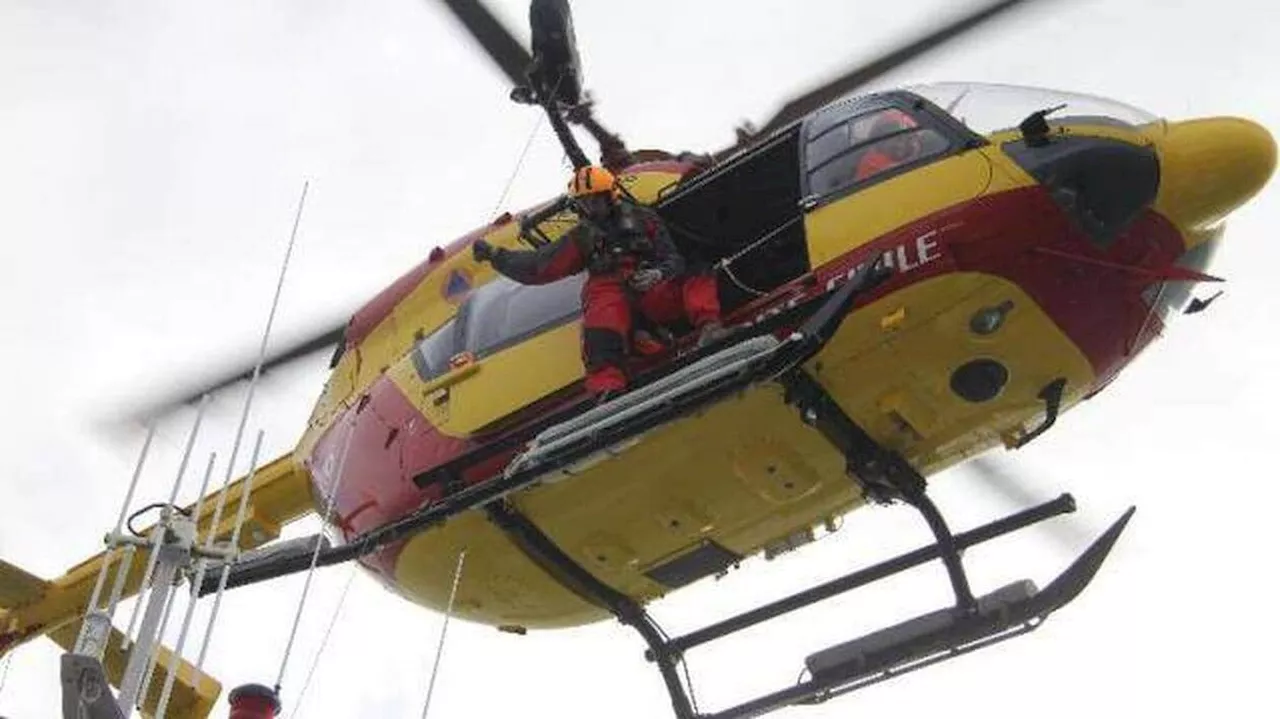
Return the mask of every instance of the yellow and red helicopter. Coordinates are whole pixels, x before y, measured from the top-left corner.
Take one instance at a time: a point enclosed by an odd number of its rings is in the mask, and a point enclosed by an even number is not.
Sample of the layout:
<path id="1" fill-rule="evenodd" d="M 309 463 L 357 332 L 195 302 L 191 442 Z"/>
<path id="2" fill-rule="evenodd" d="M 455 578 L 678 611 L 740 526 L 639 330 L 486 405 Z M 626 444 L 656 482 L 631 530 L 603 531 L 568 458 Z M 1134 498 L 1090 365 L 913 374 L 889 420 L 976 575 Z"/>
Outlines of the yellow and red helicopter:
<path id="1" fill-rule="evenodd" d="M 614 617 L 639 631 L 668 688 L 675 716 L 750 717 L 791 704 L 814 702 L 1028 631 L 1077 595 L 1092 578 L 1133 510 L 1121 517 L 1055 580 L 1041 589 L 1025 580 L 976 596 L 959 557 L 962 549 L 1073 509 L 1069 495 L 956 535 L 927 497 L 926 478 L 994 447 L 1021 447 L 1050 428 L 1062 413 L 1102 390 L 1181 313 L 1204 309 L 1191 290 L 1204 281 L 1227 216 L 1261 190 L 1275 169 L 1276 146 L 1269 132 L 1249 120 L 1223 117 L 1168 121 L 1107 99 L 1032 88 L 955 83 L 858 94 L 866 82 L 1023 3 L 996 2 L 797 99 L 732 148 L 706 155 L 629 149 L 596 120 L 583 96 L 573 26 L 566 0 L 532 0 L 532 55 L 476 0 L 444 2 L 517 86 L 511 98 L 543 109 L 575 167 L 590 163 L 570 129 L 579 124 L 596 138 L 628 201 L 653 206 L 693 263 L 717 276 L 730 336 L 706 348 L 675 326 L 664 354 L 635 359 L 636 388 L 599 407 L 581 386 L 579 277 L 541 286 L 518 286 L 471 259 L 470 245 L 480 238 L 504 248 L 539 247 L 570 228 L 577 218 L 565 197 L 494 220 L 436 251 L 353 314 L 348 324 L 273 358 L 274 365 L 336 342 L 329 378 L 296 448 L 233 485 L 227 503 L 249 492 L 241 549 L 250 550 L 230 567 L 228 587 L 306 570 L 318 542 L 320 566 L 355 560 L 409 601 L 441 611 L 450 600 L 456 559 L 465 549 L 468 565 L 452 611 L 461 618 L 513 631 L 574 626 Z M 678 670 L 686 650 L 936 558 L 949 574 L 955 605 L 807 656 L 808 679 L 711 715 L 695 713 Z M 937 542 L 680 637 L 666 637 L 644 610 L 646 604 L 755 555 L 783 553 L 813 539 L 813 529 L 866 504 L 901 502 L 920 510 Z M 0 654 L 44 634 L 70 649 L 100 568 L 118 555 L 104 552 L 50 581 L 0 562 Z M 168 717 L 207 717 L 222 688 L 185 662 Z M 277 548 L 282 526 L 319 512 L 330 535 Z M 231 517 L 212 527 L 213 501 L 194 518 L 206 534 L 231 537 Z M 140 565 L 125 576 L 123 593 L 136 593 L 144 580 Z M 890 152 L 899 159 L 865 170 L 869 154 Z M 118 681 L 123 657 L 107 653 L 107 674 Z M 158 685 L 138 703 L 146 714 L 156 707 Z"/>

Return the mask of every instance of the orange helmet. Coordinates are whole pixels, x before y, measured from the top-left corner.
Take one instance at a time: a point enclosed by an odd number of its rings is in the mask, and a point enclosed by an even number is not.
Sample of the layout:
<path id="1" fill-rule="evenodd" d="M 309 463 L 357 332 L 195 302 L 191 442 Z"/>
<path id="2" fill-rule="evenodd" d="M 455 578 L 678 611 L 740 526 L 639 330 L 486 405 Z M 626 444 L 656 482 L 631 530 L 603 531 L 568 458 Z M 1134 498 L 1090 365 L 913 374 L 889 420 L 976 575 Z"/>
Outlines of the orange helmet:
<path id="1" fill-rule="evenodd" d="M 606 192 L 617 195 L 617 180 L 613 173 L 603 167 L 593 165 L 577 169 L 568 185 L 568 193 L 570 197 L 578 197 Z"/>

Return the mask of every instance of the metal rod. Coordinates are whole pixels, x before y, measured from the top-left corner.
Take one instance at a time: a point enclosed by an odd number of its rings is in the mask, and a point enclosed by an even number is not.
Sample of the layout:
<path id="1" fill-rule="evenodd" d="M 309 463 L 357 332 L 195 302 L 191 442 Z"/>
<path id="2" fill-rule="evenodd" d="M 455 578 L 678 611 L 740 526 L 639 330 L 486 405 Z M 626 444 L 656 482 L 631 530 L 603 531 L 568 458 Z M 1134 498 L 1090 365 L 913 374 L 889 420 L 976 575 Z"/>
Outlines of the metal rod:
<path id="1" fill-rule="evenodd" d="M 252 487 L 252 482 L 256 472 L 258 460 L 263 438 L 263 431 L 259 430 L 253 451 L 249 473 L 246 477 L 241 496 L 241 501 L 236 523 L 233 528 L 230 546 L 234 552 L 238 546 L 239 534 L 244 515 L 248 497 Z M 212 637 L 227 579 L 233 560 L 227 560 L 223 565 L 218 590 L 215 596 L 214 604 L 196 665 L 196 674 L 200 673 Z"/>
<path id="2" fill-rule="evenodd" d="M 145 669 L 149 666 L 151 652 L 162 613 L 167 605 L 166 598 L 172 590 L 172 586 L 179 564 L 184 560 L 175 556 L 179 552 L 174 546 L 156 546 L 153 555 L 166 554 L 159 563 L 156 573 L 156 580 L 146 600 L 147 608 L 138 634 L 138 638 L 132 651 L 121 684 L 118 705 L 127 716 L 136 705 Z"/>
<path id="3" fill-rule="evenodd" d="M 204 500 L 216 461 L 217 454 L 216 451 L 210 453 L 205 472 L 203 476 L 202 483 L 197 495 L 192 512 L 192 520 L 196 522 L 198 527 Z"/>
<path id="4" fill-rule="evenodd" d="M 456 595 L 463 569 L 466 552 L 465 547 L 459 554 L 454 574 L 453 581 L 439 640 L 422 715 L 422 719 L 426 719 L 428 712 L 444 648 L 448 626 L 453 610 Z"/>
<path id="5" fill-rule="evenodd" d="M 212 549 L 212 536 L 216 531 L 225 503 L 226 496 L 233 472 L 258 381 L 264 364 L 270 335 L 295 241 L 309 185 L 309 180 L 304 184 L 295 215 L 295 218 L 260 345 L 259 352 L 249 384 L 245 401 L 235 435 L 222 491 L 217 504 L 207 546 Z"/>
<path id="6" fill-rule="evenodd" d="M 130 713 L 139 696 L 144 699 L 153 673 L 156 648 L 167 624 L 173 605 L 174 585 L 179 567 L 185 567 L 190 554 L 176 535 L 171 536 L 175 501 L 183 483 L 184 476 L 209 398 L 207 394 L 202 397 L 166 504 L 154 531 L 150 567 L 154 570 L 157 557 L 161 562 L 158 572 L 158 579 L 147 600 L 147 609 L 121 683 L 120 704 L 123 711 Z M 141 599 L 135 606 L 134 619 L 141 604 Z M 126 634 L 124 642 L 128 642 L 130 637 Z"/>
<path id="7" fill-rule="evenodd" d="M 127 545 L 123 551 L 123 555 L 119 561 L 119 566 L 105 613 L 108 623 L 112 620 L 115 611 L 122 596 L 127 575 L 131 568 L 137 550 L 134 545 Z"/>
<path id="8" fill-rule="evenodd" d="M 141 594 L 151 588 L 154 573 L 165 531 L 163 521 L 153 527 L 148 539 L 149 553 L 146 567 L 139 588 L 139 599 L 134 605 L 128 625 L 122 636 L 120 648 L 125 651 L 132 643 L 132 636 L 144 603 L 141 598 Z"/>
<path id="9" fill-rule="evenodd" d="M 667 646 L 671 652 L 678 653 L 801 608 L 849 591 L 935 559 L 940 556 L 939 546 L 933 544 L 819 585 L 668 641 Z M 1075 500 L 1068 494 L 1063 494 L 1056 499 L 954 536 L 957 549 L 970 547 L 1058 515 L 1075 511 Z M 646 657 L 652 661 L 655 657 L 647 650 Z"/>
<path id="10" fill-rule="evenodd" d="M 303 703 L 317 667 L 339 617 L 356 574 L 357 565 L 353 563 L 350 566 L 344 587 L 316 654 L 311 665 L 290 715 L 290 719 L 297 716 Z M 163 719 L 163 715 L 158 715 L 156 719 Z"/>
<path id="11" fill-rule="evenodd" d="M 164 719 L 177 674 L 177 667 L 186 642 L 198 599 L 197 590 L 204 578 L 207 568 L 207 558 L 202 556 L 198 559 L 195 577 L 192 583 L 187 607 L 176 643 L 170 659 L 165 681 L 155 715 L 155 719 Z M 193 511 L 193 519 L 198 523 L 204 495 L 211 477 L 216 459 L 216 452 L 210 454 L 203 480 Z"/>
<path id="12" fill-rule="evenodd" d="M 167 504 L 172 507 L 176 500 L 196 440 L 210 396 L 206 394 L 201 397 L 194 422 L 188 437 L 173 486 Z"/>
<path id="13" fill-rule="evenodd" d="M 284 676 L 294 643 L 317 565 L 320 552 L 323 545 L 322 537 L 317 536 L 303 588 L 286 647 L 283 653 L 274 688 L 275 694 L 279 696 Z M 324 512 L 320 519 L 322 523 L 329 521 L 345 474 L 345 465 L 355 430 L 352 423 L 345 437 L 336 470 L 336 477 L 330 489 Z M 224 585 L 227 578 L 225 571 L 222 578 Z"/>
<path id="14" fill-rule="evenodd" d="M 150 648 L 141 686 L 138 696 L 145 702 L 155 671 L 155 667 L 158 660 L 158 651 L 168 624 L 177 594 L 175 585 L 171 585 L 166 595 L 163 613 L 155 634 L 156 640 Z M 180 582 L 180 577 L 175 580 Z"/>
<path id="15" fill-rule="evenodd" d="M 139 481 L 142 469 L 156 430 L 154 422 L 149 422 L 148 431 L 117 519 L 113 533 L 108 540 L 102 563 L 85 613 L 89 614 L 97 611 L 98 602 L 111 564 L 111 554 L 115 544 L 115 537 L 119 535 L 124 525 L 125 519 Z M 90 623 L 86 622 L 81 625 L 75 648 L 75 653 L 83 653 L 85 649 L 84 644 Z M 124 566 L 120 571 L 127 571 L 128 567 Z"/>
<path id="16" fill-rule="evenodd" d="M 196 437 L 198 433 L 209 398 L 206 393 L 201 399 L 173 485 L 167 504 L 162 511 L 161 517 L 151 534 L 150 540 L 151 552 L 140 589 L 140 593 L 147 589 L 152 578 L 160 544 L 163 540 L 165 529 L 176 500 Z M 135 603 L 128 627 L 122 639 L 121 648 L 127 648 L 132 642 L 131 637 L 138 618 L 142 602 Z M 119 533 L 119 525 L 115 532 Z"/>

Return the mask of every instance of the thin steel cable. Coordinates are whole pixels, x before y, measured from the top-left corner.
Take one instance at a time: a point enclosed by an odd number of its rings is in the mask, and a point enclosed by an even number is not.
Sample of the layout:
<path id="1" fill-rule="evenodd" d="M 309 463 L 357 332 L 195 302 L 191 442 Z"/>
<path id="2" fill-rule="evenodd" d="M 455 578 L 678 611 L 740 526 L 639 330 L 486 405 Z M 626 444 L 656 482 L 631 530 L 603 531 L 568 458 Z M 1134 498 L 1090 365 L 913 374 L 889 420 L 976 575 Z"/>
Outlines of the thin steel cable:
<path id="1" fill-rule="evenodd" d="M 293 709 L 290 713 L 289 719 L 296 716 L 304 702 L 315 671 L 325 650 L 333 629 L 345 603 L 350 588 L 356 574 L 357 564 L 353 562 L 350 566 L 346 582 L 320 645 L 312 662 L 303 685 Z"/>
<path id="2" fill-rule="evenodd" d="M 444 648 L 448 626 L 452 613 L 457 591 L 462 573 L 466 551 L 465 547 L 459 554 L 458 560 L 455 570 L 453 582 L 439 641 L 434 662 L 422 715 L 422 719 L 426 719 L 430 704 Z"/>
<path id="3" fill-rule="evenodd" d="M 496 217 L 523 165 L 524 161 L 539 130 L 544 119 L 544 115 L 539 113 L 534 125 L 527 138 L 523 148 L 498 200 L 495 205 L 491 215 Z"/>

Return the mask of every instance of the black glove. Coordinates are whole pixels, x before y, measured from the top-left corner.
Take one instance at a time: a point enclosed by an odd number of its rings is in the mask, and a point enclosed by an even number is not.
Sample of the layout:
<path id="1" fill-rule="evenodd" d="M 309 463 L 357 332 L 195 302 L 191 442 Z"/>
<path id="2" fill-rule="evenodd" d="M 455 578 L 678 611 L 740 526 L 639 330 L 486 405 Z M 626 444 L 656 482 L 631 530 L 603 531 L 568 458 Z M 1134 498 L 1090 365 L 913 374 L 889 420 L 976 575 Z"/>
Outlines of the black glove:
<path id="1" fill-rule="evenodd" d="M 496 249 L 483 239 L 476 239 L 472 246 L 472 251 L 473 259 L 478 262 L 490 262 L 496 253 Z"/>

